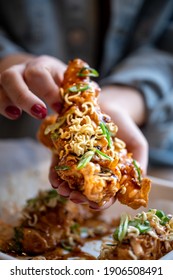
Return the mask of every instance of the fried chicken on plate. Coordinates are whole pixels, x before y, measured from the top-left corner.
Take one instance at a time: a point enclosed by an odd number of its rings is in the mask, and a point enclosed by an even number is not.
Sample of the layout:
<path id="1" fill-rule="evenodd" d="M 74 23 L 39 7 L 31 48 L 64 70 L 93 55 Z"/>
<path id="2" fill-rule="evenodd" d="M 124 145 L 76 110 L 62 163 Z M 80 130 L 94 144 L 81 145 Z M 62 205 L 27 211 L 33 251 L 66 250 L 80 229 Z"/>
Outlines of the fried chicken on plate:
<path id="1" fill-rule="evenodd" d="M 103 242 L 99 257 L 99 259 L 119 260 L 155 260 L 159 259 L 172 250 L 173 250 L 173 215 L 167 215 L 161 210 L 151 209 L 146 212 L 142 212 L 138 214 L 133 218 L 127 215 L 122 215 L 119 227 L 117 227 L 113 234 L 111 242 L 107 243 Z"/>

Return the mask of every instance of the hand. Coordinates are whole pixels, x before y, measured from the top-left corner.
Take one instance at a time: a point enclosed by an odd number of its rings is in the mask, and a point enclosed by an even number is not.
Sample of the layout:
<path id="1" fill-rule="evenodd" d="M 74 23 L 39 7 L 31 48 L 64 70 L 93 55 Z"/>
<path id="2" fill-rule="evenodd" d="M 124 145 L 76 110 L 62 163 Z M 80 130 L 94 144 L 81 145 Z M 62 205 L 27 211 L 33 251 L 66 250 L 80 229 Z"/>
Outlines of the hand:
<path id="1" fill-rule="evenodd" d="M 49 172 L 49 180 L 53 188 L 57 190 L 58 194 L 59 194 L 69 199 L 75 203 L 80 204 L 84 203 L 86 204 L 87 203 L 91 209 L 96 210 L 103 210 L 109 207 L 115 202 L 115 198 L 113 197 L 106 203 L 102 206 L 100 207 L 94 202 L 90 201 L 82 194 L 79 191 L 73 190 L 68 187 L 68 183 L 64 181 L 59 178 L 56 171 L 55 170 L 55 166 L 58 165 L 57 158 L 54 154 L 53 156 Z"/>
<path id="2" fill-rule="evenodd" d="M 145 112 L 145 105 L 141 94 L 136 90 L 132 88 L 129 88 L 125 86 L 107 86 L 102 89 L 99 100 L 101 109 L 106 113 L 111 116 L 112 120 L 119 127 L 118 131 L 117 136 L 125 142 L 127 146 L 128 151 L 133 154 L 133 158 L 139 162 L 145 176 L 147 171 L 148 159 L 148 144 L 144 136 L 139 128 L 139 126 L 144 124 L 146 119 Z"/>
<path id="3" fill-rule="evenodd" d="M 33 117 L 38 119 L 42 119 L 46 116 L 47 112 L 46 104 L 50 106 L 54 111 L 59 111 L 61 106 L 61 101 L 59 93 L 59 87 L 63 79 L 63 75 L 66 68 L 66 65 L 58 59 L 48 56 L 41 56 L 37 57 L 31 57 L 24 59 L 18 63 L 15 63 L 5 68 L 5 70 L 1 70 L 0 81 L 0 113 L 6 117 L 13 120 L 21 116 L 22 110 L 26 112 Z M 13 61 L 13 58 L 10 60 Z"/>

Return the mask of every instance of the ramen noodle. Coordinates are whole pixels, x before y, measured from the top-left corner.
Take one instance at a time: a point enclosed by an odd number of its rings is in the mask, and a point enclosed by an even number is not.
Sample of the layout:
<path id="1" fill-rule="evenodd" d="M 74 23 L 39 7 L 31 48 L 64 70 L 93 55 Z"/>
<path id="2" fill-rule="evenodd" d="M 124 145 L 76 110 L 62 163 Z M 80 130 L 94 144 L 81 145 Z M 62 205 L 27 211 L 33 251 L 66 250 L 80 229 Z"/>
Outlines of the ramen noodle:
<path id="1" fill-rule="evenodd" d="M 122 215 L 121 220 L 119 225 L 113 233 L 111 242 L 103 242 L 99 257 L 99 259 L 107 259 L 111 260 L 115 259 L 134 260 L 155 260 L 159 259 L 172 250 L 173 250 L 173 215 L 166 215 L 163 211 L 155 209 L 151 209 L 147 212 L 142 212 L 136 215 L 133 219 L 127 215 Z"/>
<path id="2" fill-rule="evenodd" d="M 104 221 L 101 214 L 101 211 L 97 212 L 90 209 L 88 205 L 82 205 L 76 204 L 58 194 L 56 190 L 48 190 L 44 191 L 40 191 L 35 197 L 28 199 L 20 213 L 20 218 L 15 226 L 9 225 L 0 221 L 0 251 L 8 254 L 16 258 L 23 259 L 67 259 L 71 258 L 88 259 L 95 259 L 95 256 L 82 250 L 82 246 L 88 241 L 99 240 L 105 235 L 110 234 L 112 228 L 113 222 Z"/>

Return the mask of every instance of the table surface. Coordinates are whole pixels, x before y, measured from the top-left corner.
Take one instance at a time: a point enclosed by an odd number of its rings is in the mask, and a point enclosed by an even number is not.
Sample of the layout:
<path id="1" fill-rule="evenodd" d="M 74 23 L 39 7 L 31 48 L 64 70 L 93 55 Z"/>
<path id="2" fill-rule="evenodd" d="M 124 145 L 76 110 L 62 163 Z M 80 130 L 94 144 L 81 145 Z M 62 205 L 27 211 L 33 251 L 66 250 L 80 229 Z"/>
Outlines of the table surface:
<path id="1" fill-rule="evenodd" d="M 154 167 L 150 167 L 148 170 L 148 175 L 151 176 L 158 178 L 161 178 L 162 179 L 171 181 L 173 184 L 173 168 L 162 166 L 152 166 Z"/>

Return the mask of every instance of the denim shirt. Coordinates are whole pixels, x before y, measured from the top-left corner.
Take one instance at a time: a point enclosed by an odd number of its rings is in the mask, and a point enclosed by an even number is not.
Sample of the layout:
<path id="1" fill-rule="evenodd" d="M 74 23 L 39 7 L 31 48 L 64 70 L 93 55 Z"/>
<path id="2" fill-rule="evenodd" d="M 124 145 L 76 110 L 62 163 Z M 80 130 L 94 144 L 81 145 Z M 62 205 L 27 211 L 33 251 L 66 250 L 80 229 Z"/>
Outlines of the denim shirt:
<path id="1" fill-rule="evenodd" d="M 108 1 L 100 0 L 36 0 L 0 0 L 0 59 L 10 54 L 25 52 L 37 55 L 46 54 L 54 56 L 66 62 L 75 57 L 79 57 L 85 60 L 92 66 L 96 66 L 100 73 L 100 78 L 98 81 L 101 86 L 112 84 L 125 85 L 136 88 L 143 97 L 146 105 L 147 115 L 147 120 L 145 126 L 141 128 L 145 135 L 149 143 L 150 149 L 150 160 L 157 163 L 173 165 L 173 0 L 112 0 Z M 14 123 L 7 120 L 9 128 L 5 130 L 12 132 L 15 126 L 19 125 L 19 122 Z M 4 122 L 4 118 L 0 116 L 0 125 L 3 126 Z M 21 131 L 17 126 L 16 131 Z M 29 135 L 29 125 L 28 126 L 28 137 Z"/>

